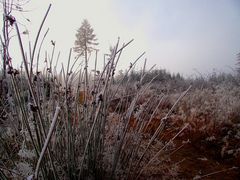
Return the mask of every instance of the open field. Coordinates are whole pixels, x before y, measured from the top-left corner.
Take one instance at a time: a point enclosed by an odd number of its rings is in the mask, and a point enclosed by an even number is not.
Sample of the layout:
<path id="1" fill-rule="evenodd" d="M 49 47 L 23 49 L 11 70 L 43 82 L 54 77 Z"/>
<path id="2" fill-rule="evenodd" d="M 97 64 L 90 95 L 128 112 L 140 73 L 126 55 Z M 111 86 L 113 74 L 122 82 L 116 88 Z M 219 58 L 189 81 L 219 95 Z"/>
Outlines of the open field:
<path id="1" fill-rule="evenodd" d="M 148 178 L 163 179 L 235 179 L 239 178 L 240 146 L 238 142 L 240 138 L 239 104 L 240 91 L 235 77 L 226 75 L 219 75 L 211 79 L 202 81 L 199 85 L 199 79 L 183 80 L 175 79 L 176 83 L 171 84 L 172 79 L 162 81 L 157 78 L 151 82 L 139 85 L 139 81 L 131 80 L 131 76 L 126 76 L 126 80 L 117 80 L 113 84 L 113 79 L 104 77 L 104 80 L 99 80 L 94 91 L 92 85 L 89 86 L 91 94 L 80 89 L 85 89 L 84 85 L 73 85 L 71 80 L 73 75 L 61 79 L 70 79 L 62 86 L 60 82 L 61 77 L 55 78 L 53 74 L 46 72 L 45 76 L 40 74 L 32 84 L 36 96 L 37 106 L 35 105 L 27 87 L 27 81 L 21 74 L 10 76 L 8 84 L 8 95 L 6 100 L 1 99 L 1 169 L 2 177 L 27 177 L 34 173 L 41 148 L 46 142 L 46 137 L 51 132 L 51 137 L 41 163 L 39 178 L 54 178 L 54 172 L 61 179 L 85 177 L 92 178 L 96 177 L 109 178 L 113 172 L 112 178 L 119 179 L 144 179 Z M 39 119 L 42 119 L 43 129 L 41 125 Z M 179 82 L 182 86 L 175 87 Z M 54 163 L 51 165 L 50 156 Z M 112 74 L 110 68 L 108 75 Z M 54 128 L 50 132 L 50 126 Z"/>

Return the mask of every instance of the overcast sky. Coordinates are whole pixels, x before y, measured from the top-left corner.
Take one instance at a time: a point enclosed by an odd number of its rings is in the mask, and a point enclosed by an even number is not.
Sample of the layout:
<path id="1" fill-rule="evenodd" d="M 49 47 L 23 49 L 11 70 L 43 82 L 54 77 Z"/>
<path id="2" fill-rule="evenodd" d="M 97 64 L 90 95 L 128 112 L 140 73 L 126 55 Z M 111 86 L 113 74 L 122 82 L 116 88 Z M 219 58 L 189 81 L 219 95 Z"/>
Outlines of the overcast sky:
<path id="1" fill-rule="evenodd" d="M 37 30 L 49 4 L 52 3 L 52 7 L 45 25 L 43 29 L 44 33 L 49 26 L 50 30 L 44 46 L 49 49 L 51 38 L 56 42 L 56 50 L 61 52 L 61 61 L 66 62 L 69 50 L 74 44 L 76 31 L 81 25 L 84 18 L 87 18 L 94 29 L 98 39 L 100 52 L 99 62 L 103 61 L 103 53 L 108 52 L 109 46 L 115 44 L 119 36 L 122 43 L 130 40 L 134 37 L 134 41 L 125 51 L 119 65 L 119 69 L 126 69 L 133 60 L 145 50 L 146 54 L 144 58 L 148 59 L 148 67 L 155 64 L 160 68 L 164 68 L 174 73 L 179 72 L 185 75 L 189 75 L 195 72 L 195 69 L 204 74 L 210 73 L 215 69 L 218 71 L 231 71 L 229 66 L 235 68 L 236 60 L 236 55 L 240 50 L 240 0 L 84 0 L 76 0 L 60 1 L 42 0 L 40 1 L 31 1 L 23 8 L 30 11 L 16 16 L 19 23 L 26 25 L 30 33 L 30 38 L 32 43 Z M 22 61 L 17 58 L 12 60 L 16 63 Z M 30 19 L 30 23 L 24 19 L 24 17 Z M 20 25 L 21 30 L 24 31 L 25 27 Z"/>

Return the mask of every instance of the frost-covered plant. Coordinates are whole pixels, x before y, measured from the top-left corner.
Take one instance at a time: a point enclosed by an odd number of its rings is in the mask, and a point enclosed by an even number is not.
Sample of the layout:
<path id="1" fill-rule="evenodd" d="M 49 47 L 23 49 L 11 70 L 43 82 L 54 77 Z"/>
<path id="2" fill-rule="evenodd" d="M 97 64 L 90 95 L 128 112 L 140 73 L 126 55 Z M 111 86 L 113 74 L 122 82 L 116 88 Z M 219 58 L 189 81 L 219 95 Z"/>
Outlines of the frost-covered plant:
<path id="1" fill-rule="evenodd" d="M 41 49 L 48 31 L 41 37 L 41 30 L 52 5 L 50 5 L 43 19 L 33 46 L 28 52 L 23 45 L 21 34 L 16 20 L 11 25 L 16 32 L 22 56 L 24 70 L 15 69 L 11 64 L 7 65 L 9 70 L 6 77 L 9 83 L 8 98 L 3 108 L 7 118 L 16 126 L 10 126 L 6 120 L 4 129 L 6 136 L 1 137 L 1 141 L 4 145 L 3 154 L 4 161 L 0 161 L 2 177 L 10 177 L 48 179 L 77 179 L 98 178 L 102 179 L 111 178 L 119 179 L 137 177 L 151 176 L 152 172 L 157 173 L 162 177 L 168 174 L 169 153 L 174 149 L 174 140 L 188 125 L 182 127 L 176 134 L 165 142 L 157 142 L 166 125 L 166 121 L 170 116 L 178 103 L 189 90 L 183 92 L 178 99 L 159 121 L 152 134 L 145 136 L 144 129 L 152 120 L 162 101 L 161 96 L 154 94 L 150 96 L 151 100 L 155 98 L 154 103 L 139 103 L 143 101 L 149 102 L 149 97 L 145 96 L 158 74 L 147 82 L 143 82 L 152 68 L 148 71 L 143 67 L 139 82 L 132 86 L 128 75 L 132 70 L 137 62 L 143 57 L 145 52 L 131 62 L 125 74 L 117 84 L 114 81 L 115 71 L 122 52 L 133 40 L 120 46 L 120 38 L 112 49 L 110 58 L 101 71 L 97 69 L 96 65 L 93 71 L 97 73 L 90 78 L 86 55 L 84 61 L 85 66 L 75 67 L 79 59 L 72 59 L 72 50 L 70 50 L 67 68 L 62 66 L 61 71 L 57 73 L 57 64 L 59 55 L 55 60 L 55 51 L 56 43 L 52 41 L 53 51 L 45 56 L 45 68 L 41 72 L 38 67 L 41 62 Z M 140 108 L 140 112 L 147 108 L 148 111 L 137 114 L 138 106 L 144 104 L 144 108 Z M 165 164 L 164 168 L 156 168 L 156 164 Z M 170 173 L 175 177 L 174 166 Z M 94 59 L 97 64 L 97 52 Z M 36 62 L 36 69 L 32 66 Z M 110 112 L 111 105 L 114 109 Z M 52 65 L 56 60 L 56 66 Z"/>

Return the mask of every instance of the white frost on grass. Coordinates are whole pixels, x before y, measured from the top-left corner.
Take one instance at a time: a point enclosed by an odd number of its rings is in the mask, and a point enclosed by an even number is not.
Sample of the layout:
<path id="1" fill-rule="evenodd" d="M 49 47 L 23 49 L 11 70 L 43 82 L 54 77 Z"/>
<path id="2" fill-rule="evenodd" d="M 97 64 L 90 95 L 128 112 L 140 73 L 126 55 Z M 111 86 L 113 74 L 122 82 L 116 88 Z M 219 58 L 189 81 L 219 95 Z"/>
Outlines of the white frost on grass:
<path id="1" fill-rule="evenodd" d="M 27 149 L 26 144 L 25 146 L 25 142 L 23 142 L 21 146 L 21 148 L 18 153 L 18 154 L 21 158 L 32 159 L 35 157 L 36 157 L 34 151 L 32 150 Z"/>
<path id="2" fill-rule="evenodd" d="M 33 159 L 35 156 L 34 152 L 30 150 L 26 149 L 20 149 L 18 153 L 18 155 L 22 158 Z"/>
<path id="3" fill-rule="evenodd" d="M 32 174 L 33 174 L 33 169 L 28 163 L 24 162 L 18 162 L 16 165 L 16 169 L 22 176 L 27 177 Z"/>

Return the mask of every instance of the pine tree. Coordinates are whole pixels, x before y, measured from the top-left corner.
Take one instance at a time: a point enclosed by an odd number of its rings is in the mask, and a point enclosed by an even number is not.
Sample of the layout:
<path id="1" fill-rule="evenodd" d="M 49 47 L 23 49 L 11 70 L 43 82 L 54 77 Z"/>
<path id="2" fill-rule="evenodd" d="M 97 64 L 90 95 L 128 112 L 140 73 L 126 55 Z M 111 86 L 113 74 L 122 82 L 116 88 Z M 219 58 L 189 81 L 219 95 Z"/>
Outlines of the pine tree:
<path id="1" fill-rule="evenodd" d="M 94 46 L 98 45 L 97 41 L 96 36 L 93 29 L 89 23 L 85 18 L 80 28 L 77 30 L 76 37 L 75 45 L 74 50 L 77 54 L 78 52 L 78 56 L 84 56 L 85 60 L 85 69 L 84 67 L 85 73 L 85 83 L 86 91 L 89 92 L 88 75 L 88 55 L 93 49 L 94 51 Z M 86 103 L 86 98 L 85 101 Z"/>
<path id="2" fill-rule="evenodd" d="M 87 56 L 87 53 L 89 53 L 95 48 L 93 47 L 99 44 L 95 41 L 97 41 L 96 36 L 93 29 L 89 23 L 88 20 L 84 19 L 81 26 L 77 31 L 76 36 L 77 40 L 76 38 L 75 44 L 74 51 L 78 53 L 78 55 L 82 55 Z"/>
<path id="3" fill-rule="evenodd" d="M 237 71 L 240 76 L 240 53 L 238 53 L 237 56 Z"/>

